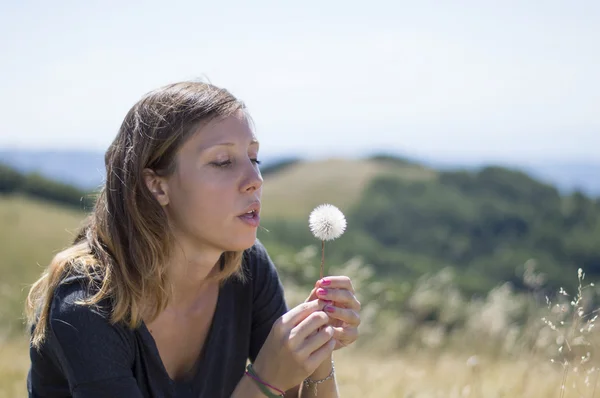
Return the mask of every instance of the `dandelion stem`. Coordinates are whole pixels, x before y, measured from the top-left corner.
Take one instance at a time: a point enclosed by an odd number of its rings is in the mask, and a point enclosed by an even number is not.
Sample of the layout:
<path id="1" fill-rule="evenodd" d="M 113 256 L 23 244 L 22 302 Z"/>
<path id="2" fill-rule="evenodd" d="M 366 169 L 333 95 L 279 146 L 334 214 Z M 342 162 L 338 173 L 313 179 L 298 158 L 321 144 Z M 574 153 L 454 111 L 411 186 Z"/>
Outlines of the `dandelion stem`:
<path id="1" fill-rule="evenodd" d="M 322 253 L 320 269 L 320 279 L 322 279 L 324 275 L 324 252 L 325 242 L 323 239 L 322 244 Z"/>

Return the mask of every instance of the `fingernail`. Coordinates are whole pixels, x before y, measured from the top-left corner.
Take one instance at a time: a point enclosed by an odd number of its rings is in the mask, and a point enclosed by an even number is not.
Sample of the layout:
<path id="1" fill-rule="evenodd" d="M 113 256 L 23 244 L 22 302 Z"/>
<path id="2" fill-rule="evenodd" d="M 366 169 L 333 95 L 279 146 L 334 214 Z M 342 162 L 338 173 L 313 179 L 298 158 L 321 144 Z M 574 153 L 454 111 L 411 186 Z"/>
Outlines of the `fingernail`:
<path id="1" fill-rule="evenodd" d="M 328 305 L 324 307 L 324 310 L 327 312 L 331 313 L 335 312 L 335 308 L 332 306 Z"/>
<path id="2" fill-rule="evenodd" d="M 327 279 L 322 279 L 321 281 L 321 285 L 326 286 L 330 285 L 331 283 L 331 281 Z"/>
<path id="3" fill-rule="evenodd" d="M 317 289 L 316 293 L 318 294 L 316 295 L 320 295 L 323 296 L 327 294 L 327 289 L 319 288 L 320 289 Z"/>

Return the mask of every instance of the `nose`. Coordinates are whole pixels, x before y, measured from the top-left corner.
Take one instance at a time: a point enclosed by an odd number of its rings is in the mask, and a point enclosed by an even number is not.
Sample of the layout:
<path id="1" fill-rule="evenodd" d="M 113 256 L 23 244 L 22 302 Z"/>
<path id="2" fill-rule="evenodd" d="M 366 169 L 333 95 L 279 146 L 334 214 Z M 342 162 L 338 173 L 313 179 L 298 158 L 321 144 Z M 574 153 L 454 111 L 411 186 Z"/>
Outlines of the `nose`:
<path id="1" fill-rule="evenodd" d="M 260 171 L 257 166 L 250 162 L 250 166 L 247 169 L 242 185 L 242 192 L 250 192 L 255 191 L 261 188 L 263 183 L 263 179 Z"/>

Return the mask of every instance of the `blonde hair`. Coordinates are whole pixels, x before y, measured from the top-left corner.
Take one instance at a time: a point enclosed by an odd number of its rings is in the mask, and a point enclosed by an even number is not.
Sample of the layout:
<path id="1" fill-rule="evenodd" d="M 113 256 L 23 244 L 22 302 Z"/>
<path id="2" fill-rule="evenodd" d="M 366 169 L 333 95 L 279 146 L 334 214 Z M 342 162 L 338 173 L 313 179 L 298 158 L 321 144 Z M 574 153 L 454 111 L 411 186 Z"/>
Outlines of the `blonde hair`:
<path id="1" fill-rule="evenodd" d="M 115 139 L 105 154 L 106 180 L 99 193 L 94 208 L 71 246 L 56 255 L 42 275 L 31 287 L 26 302 L 27 321 L 32 332 L 31 344 L 38 349 L 45 339 L 51 302 L 55 291 L 63 279 L 70 275 L 81 275 L 95 291 L 79 305 L 94 305 L 107 298 L 112 302 L 111 323 L 124 322 L 132 329 L 140 325 L 143 313 L 153 319 L 165 308 L 171 295 L 165 262 L 174 244 L 165 212 L 146 187 L 142 175 L 144 168 L 150 168 L 163 177 L 176 171 L 175 155 L 178 149 L 201 125 L 215 118 L 227 117 L 246 107 L 226 90 L 201 82 L 181 82 L 163 87 L 146 94 L 127 114 Z M 233 276 L 243 279 L 241 266 L 243 251 L 224 252 L 220 260 L 220 269 L 213 278 L 221 283 Z"/>

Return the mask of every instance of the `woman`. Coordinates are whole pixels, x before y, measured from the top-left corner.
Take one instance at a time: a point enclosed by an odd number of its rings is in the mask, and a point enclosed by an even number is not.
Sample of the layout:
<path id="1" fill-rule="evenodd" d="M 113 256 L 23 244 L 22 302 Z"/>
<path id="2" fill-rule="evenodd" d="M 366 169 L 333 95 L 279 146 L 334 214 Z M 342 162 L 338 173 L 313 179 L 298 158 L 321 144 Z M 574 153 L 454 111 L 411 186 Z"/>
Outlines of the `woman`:
<path id="1" fill-rule="evenodd" d="M 276 269 L 256 235 L 259 220 L 262 180 L 258 167 L 258 145 L 243 104 L 224 89 L 200 82 L 183 82 L 163 87 L 144 96 L 129 112 L 105 157 L 107 176 L 92 213 L 71 246 L 57 255 L 28 294 L 27 309 L 32 333 L 28 385 L 29 397 L 257 397 L 281 395 L 299 397 L 315 396 L 338 397 L 331 352 L 356 341 L 360 306 L 348 277 L 328 277 L 318 281 L 306 302 L 288 311 Z"/>

